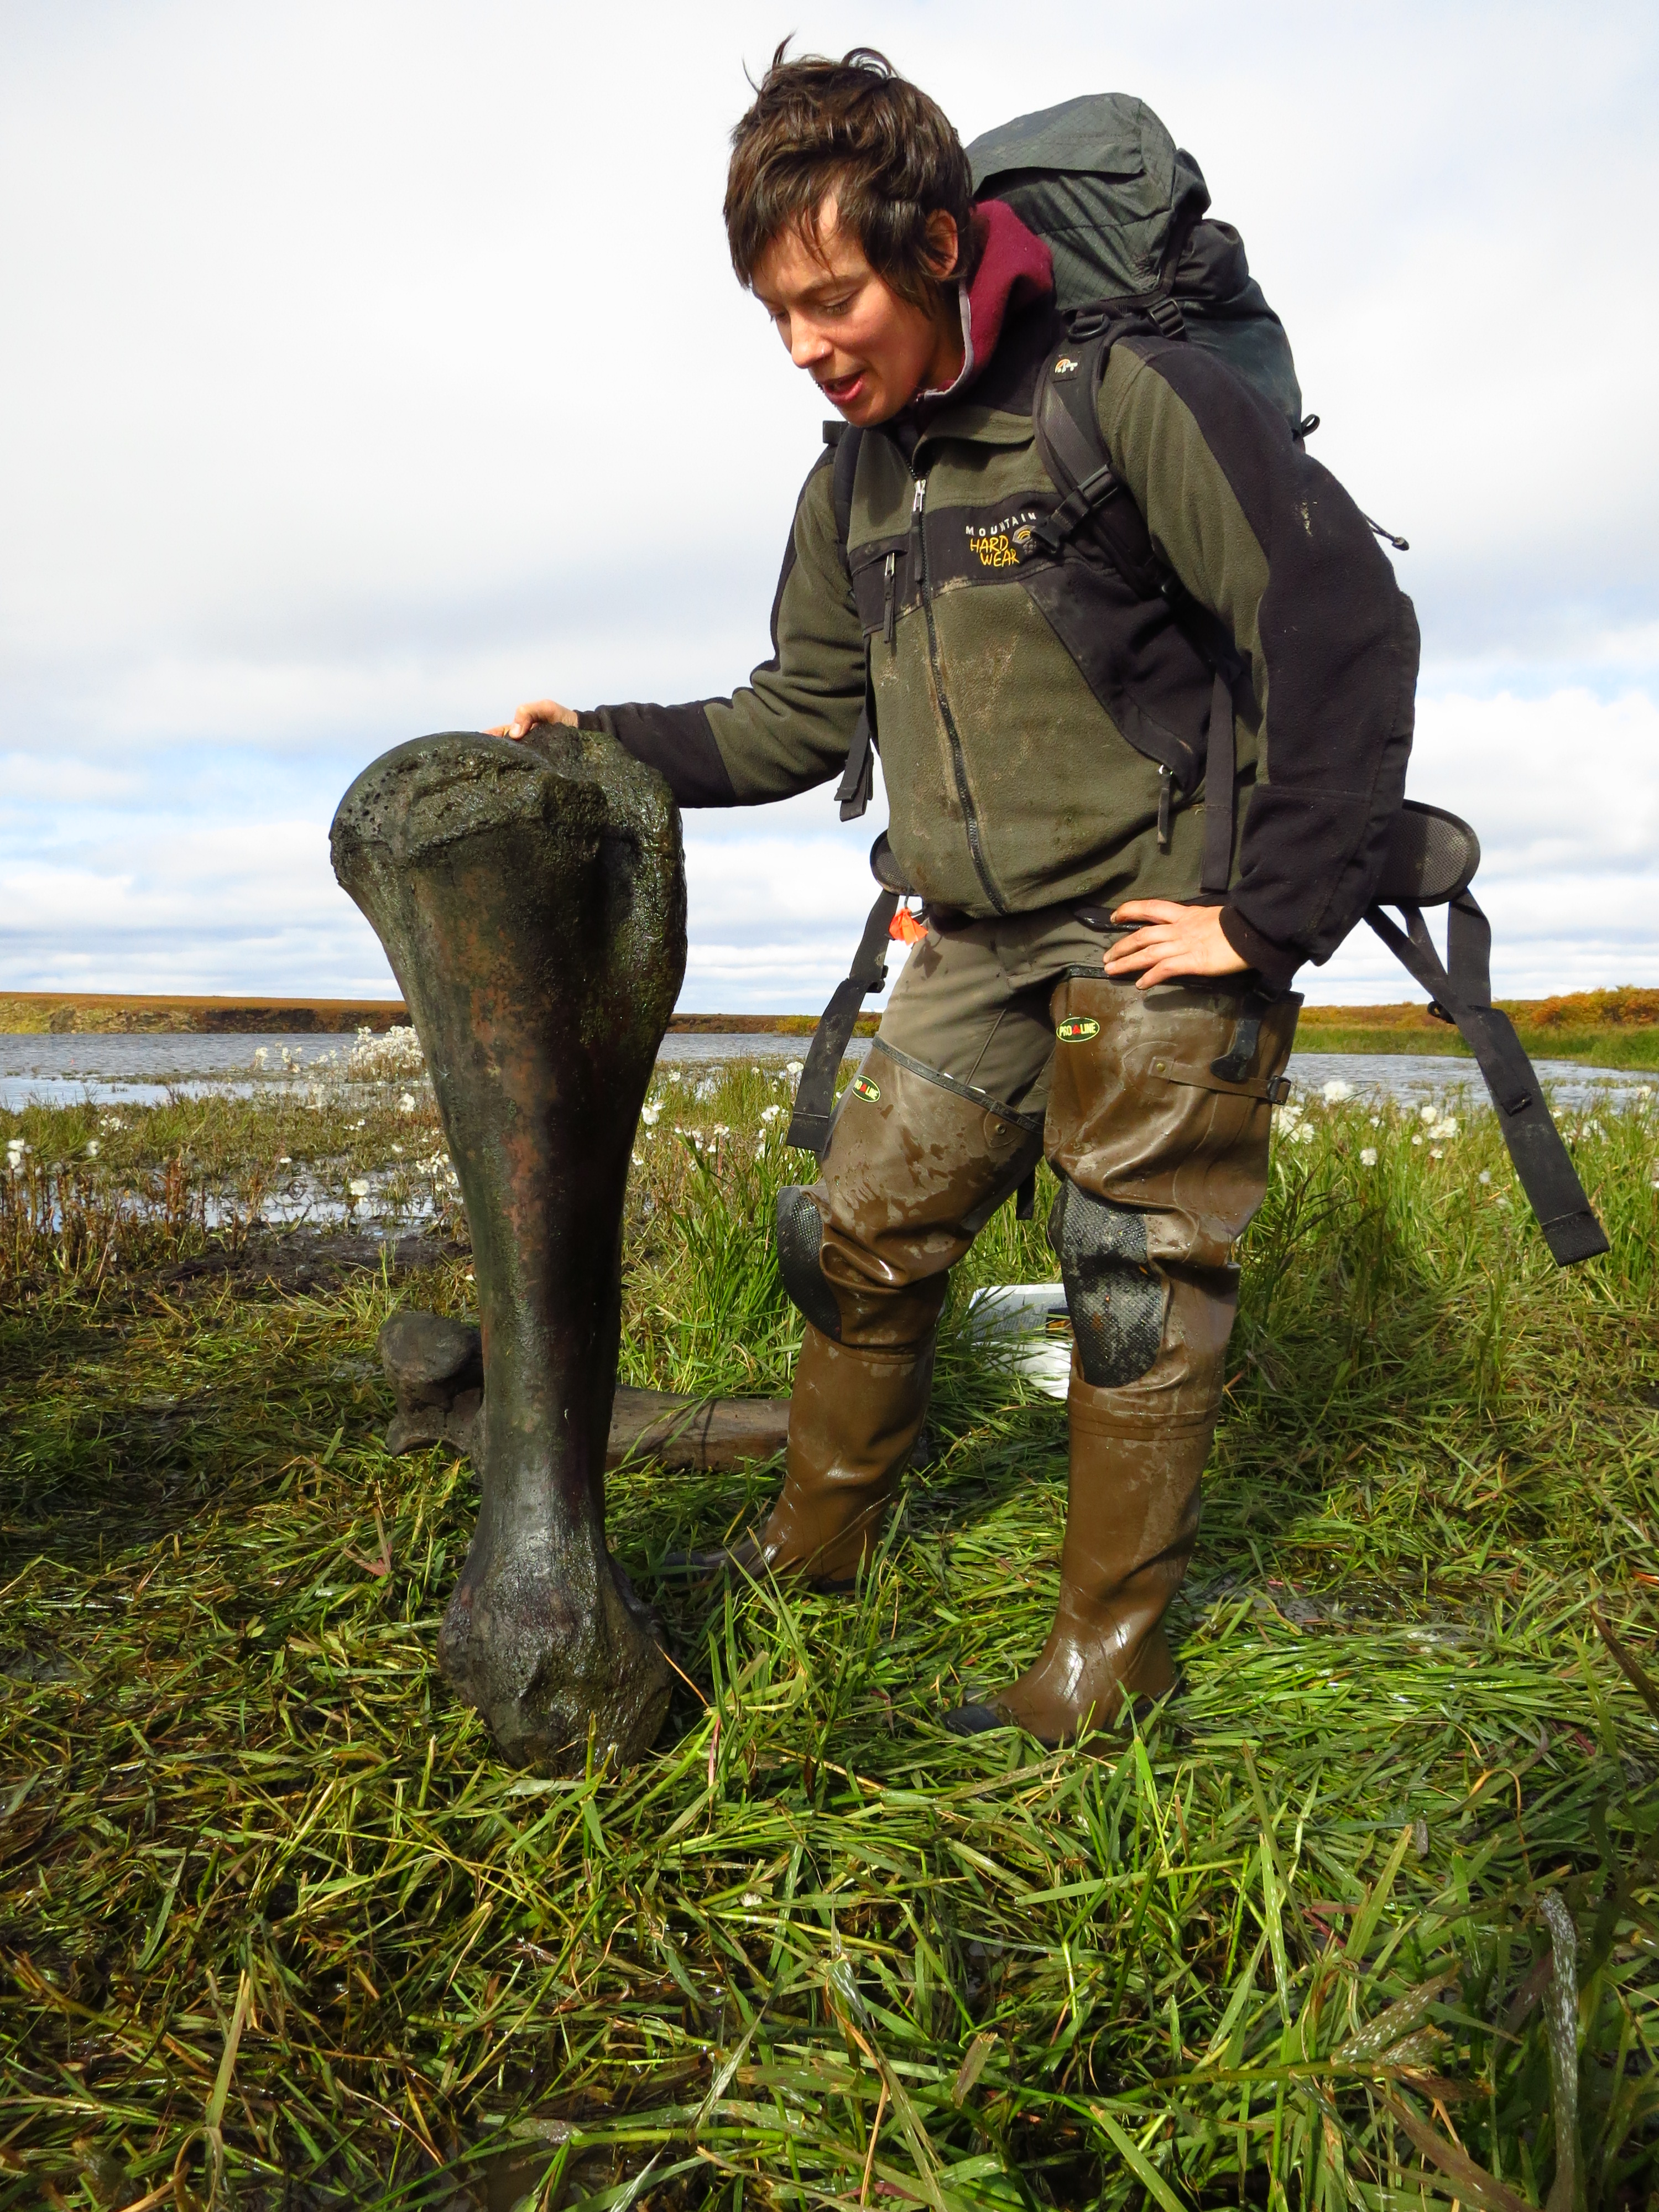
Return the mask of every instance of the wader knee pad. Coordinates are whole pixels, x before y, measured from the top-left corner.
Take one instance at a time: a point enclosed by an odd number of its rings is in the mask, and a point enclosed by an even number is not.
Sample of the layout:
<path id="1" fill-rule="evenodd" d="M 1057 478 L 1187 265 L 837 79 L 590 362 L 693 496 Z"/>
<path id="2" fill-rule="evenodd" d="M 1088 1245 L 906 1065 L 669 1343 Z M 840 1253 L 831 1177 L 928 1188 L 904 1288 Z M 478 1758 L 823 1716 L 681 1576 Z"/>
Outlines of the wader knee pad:
<path id="1" fill-rule="evenodd" d="M 1146 1373 L 1157 1359 L 1164 1330 L 1169 1298 L 1168 1283 L 1149 1261 L 1145 1215 L 1098 1199 L 1068 1181 L 1063 1182 L 1048 1222 L 1048 1239 L 1060 1262 L 1079 1365 L 1085 1382 L 1095 1387 L 1122 1387 Z"/>
<path id="2" fill-rule="evenodd" d="M 820 1258 L 823 1226 L 822 1215 L 804 1186 L 785 1185 L 778 1191 L 776 1231 L 780 1272 L 786 1291 L 805 1319 L 833 1343 L 842 1340 L 841 1310 L 831 1286 L 823 1272 Z"/>

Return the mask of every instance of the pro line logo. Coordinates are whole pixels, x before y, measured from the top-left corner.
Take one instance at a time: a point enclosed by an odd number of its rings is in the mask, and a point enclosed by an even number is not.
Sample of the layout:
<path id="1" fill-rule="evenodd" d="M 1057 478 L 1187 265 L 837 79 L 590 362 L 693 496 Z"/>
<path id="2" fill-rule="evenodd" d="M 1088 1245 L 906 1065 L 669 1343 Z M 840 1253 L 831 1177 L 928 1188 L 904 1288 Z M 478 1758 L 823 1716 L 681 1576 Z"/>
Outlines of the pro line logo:
<path id="1" fill-rule="evenodd" d="M 878 1103 L 882 1095 L 878 1084 L 871 1078 L 866 1075 L 860 1074 L 852 1082 L 851 1088 L 855 1096 L 872 1103 Z"/>
<path id="2" fill-rule="evenodd" d="M 1099 1035 L 1100 1023 L 1095 1018 L 1085 1017 L 1071 1017 L 1058 1024 L 1054 1034 L 1059 1041 L 1067 1042 L 1089 1041 Z"/>

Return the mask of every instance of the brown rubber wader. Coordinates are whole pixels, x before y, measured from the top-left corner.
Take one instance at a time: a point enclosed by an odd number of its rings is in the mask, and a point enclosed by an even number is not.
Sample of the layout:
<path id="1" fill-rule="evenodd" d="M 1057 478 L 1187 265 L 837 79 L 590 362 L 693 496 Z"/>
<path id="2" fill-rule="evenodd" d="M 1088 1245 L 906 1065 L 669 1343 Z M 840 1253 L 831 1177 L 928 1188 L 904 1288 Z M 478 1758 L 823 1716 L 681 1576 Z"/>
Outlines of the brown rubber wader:
<path id="1" fill-rule="evenodd" d="M 1300 1000 L 1290 994 L 1267 1004 L 1245 1079 L 1224 1081 L 1210 1067 L 1234 1045 L 1252 977 L 1138 988 L 1103 976 L 1104 932 L 1065 908 L 927 933 L 896 985 L 862 1078 L 845 1092 L 819 1179 L 805 1194 L 823 1225 L 808 1281 L 790 1284 L 809 1320 L 792 1404 L 787 1478 L 770 1518 L 732 1554 L 744 1566 L 843 1583 L 866 1558 L 925 1413 L 934 1335 L 949 1268 L 1044 1151 L 1062 1182 L 1051 1231 L 1060 1249 L 1074 1326 L 1068 1507 L 1057 1620 L 1043 1650 L 1020 1680 L 946 1717 L 960 1733 L 1016 1724 L 1052 1744 L 1120 1721 L 1125 1698 L 1162 1696 L 1175 1677 L 1161 1620 L 1184 1573 L 1197 1533 L 1200 1479 L 1218 1413 L 1237 1285 L 1231 1249 L 1261 1202 L 1267 1166 L 1271 1087 L 1288 1057 Z"/>
<path id="2" fill-rule="evenodd" d="M 822 1286 L 808 1319 L 792 1394 L 787 1472 L 783 1490 L 767 1522 L 729 1554 L 733 1565 L 838 1586 L 852 1582 L 877 1539 L 899 1474 L 920 1434 L 929 1400 L 935 1336 L 950 1267 L 1040 1155 L 1040 1119 L 1011 1114 L 884 1053 L 844 1097 L 819 1181 L 805 1194 L 821 1222 L 816 1260 Z"/>
<path id="3" fill-rule="evenodd" d="M 1175 1667 L 1161 1622 L 1191 1558 L 1199 1525 L 1201 1477 L 1219 1413 L 1237 1287 L 1231 1252 L 1265 1194 L 1270 1127 L 1269 1087 L 1288 1058 L 1300 1001 L 1290 996 L 1267 1007 L 1249 1075 L 1238 1084 L 1216 1078 L 1210 1064 L 1227 1053 L 1237 1030 L 1243 994 L 1204 982 L 1152 988 L 1073 975 L 1055 988 L 1051 1004 L 1057 1041 L 1048 1104 L 1047 1155 L 1063 1182 L 1054 1221 L 1073 1318 L 1067 1515 L 1055 1622 L 1035 1663 L 1013 1684 L 946 1717 L 960 1733 L 1015 1723 L 1049 1745 L 1121 1723 L 1126 1699 L 1160 1698 L 1175 1686 Z"/>

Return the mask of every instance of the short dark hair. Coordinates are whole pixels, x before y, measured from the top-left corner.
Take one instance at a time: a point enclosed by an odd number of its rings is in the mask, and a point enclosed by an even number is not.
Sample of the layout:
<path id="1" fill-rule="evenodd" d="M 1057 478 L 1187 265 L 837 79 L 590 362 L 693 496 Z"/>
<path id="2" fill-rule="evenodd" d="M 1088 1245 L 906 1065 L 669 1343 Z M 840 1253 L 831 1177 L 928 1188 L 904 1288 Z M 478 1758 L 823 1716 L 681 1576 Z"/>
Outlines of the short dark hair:
<path id="1" fill-rule="evenodd" d="M 970 167 L 957 131 L 937 104 L 896 72 L 884 56 L 869 48 L 854 48 L 838 63 L 816 55 L 787 60 L 786 38 L 756 90 L 755 100 L 734 129 L 724 212 L 733 268 L 742 285 L 750 289 L 757 264 L 775 239 L 791 227 L 816 244 L 818 210 L 830 194 L 836 198 L 839 222 L 857 238 L 871 265 L 901 298 L 931 307 L 940 289 L 927 223 L 936 212 L 950 215 L 957 228 L 957 259 L 948 276 L 969 275 L 975 254 Z"/>

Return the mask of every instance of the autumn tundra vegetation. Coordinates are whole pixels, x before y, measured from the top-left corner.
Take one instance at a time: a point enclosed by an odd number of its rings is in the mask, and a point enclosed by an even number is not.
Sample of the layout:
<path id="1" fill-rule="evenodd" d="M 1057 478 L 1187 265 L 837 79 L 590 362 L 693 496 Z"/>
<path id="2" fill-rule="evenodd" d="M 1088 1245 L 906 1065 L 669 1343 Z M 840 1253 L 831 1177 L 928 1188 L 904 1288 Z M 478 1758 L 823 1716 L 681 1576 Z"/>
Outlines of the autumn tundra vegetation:
<path id="1" fill-rule="evenodd" d="M 716 1542 L 763 1507 L 777 1475 L 625 1465 L 609 1482 L 611 1544 L 659 1613 L 678 1685 L 667 1729 L 643 1763 L 555 1778 L 507 1767 L 436 1674 L 434 1642 L 474 1510 L 470 1466 L 446 1447 L 392 1458 L 377 1333 L 395 1309 L 471 1311 L 469 1243 L 417 1050 L 395 1033 L 340 1058 L 141 1109 L 87 1105 L 0 1115 L 0 2205 L 1091 2206 L 1651 2205 L 1659 2127 L 1659 1126 L 1648 1095 L 1560 1118 L 1613 1249 L 1571 1272 L 1553 1267 L 1479 1097 L 1382 1106 L 1340 1082 L 1279 1109 L 1268 1200 L 1243 1243 L 1243 1303 L 1195 1566 L 1173 1620 L 1182 1686 L 1128 1739 L 1051 1753 L 1015 1734 L 951 1735 L 941 1710 L 1027 1663 L 1051 1618 L 1064 1498 L 1064 1410 L 973 1317 L 976 1288 L 1057 1275 L 1040 1226 L 997 1214 L 954 1280 L 928 1427 L 878 1554 L 850 1596 L 662 1577 L 665 1554 Z M 800 1325 L 780 1285 L 769 1225 L 776 1188 L 811 1164 L 787 1149 L 788 1075 L 742 1061 L 659 1073 L 637 1133 L 625 1225 L 623 1382 L 717 1395 L 784 1393 Z"/>

